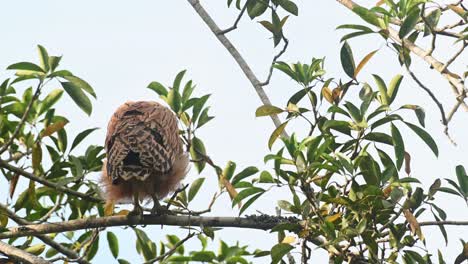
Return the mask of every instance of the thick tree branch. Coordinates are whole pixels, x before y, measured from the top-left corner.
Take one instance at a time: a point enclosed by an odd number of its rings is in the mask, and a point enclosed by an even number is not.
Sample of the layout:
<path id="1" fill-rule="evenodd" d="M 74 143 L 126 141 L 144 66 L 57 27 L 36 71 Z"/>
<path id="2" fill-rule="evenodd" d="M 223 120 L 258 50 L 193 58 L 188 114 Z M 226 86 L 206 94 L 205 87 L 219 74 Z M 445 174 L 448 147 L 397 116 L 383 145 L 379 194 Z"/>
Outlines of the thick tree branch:
<path id="1" fill-rule="evenodd" d="M 216 37 L 228 51 L 238 64 L 245 75 L 251 83 L 261 100 L 264 105 L 272 105 L 260 82 L 247 63 L 235 47 L 225 35 L 218 33 L 222 32 L 214 21 L 211 17 L 201 5 L 199 0 L 187 0 L 202 19 L 205 23 L 210 29 Z M 281 122 L 277 115 L 270 115 L 271 118 L 276 127 L 280 127 Z M 287 137 L 287 133 L 283 132 L 283 136 Z"/>
<path id="2" fill-rule="evenodd" d="M 193 227 L 231 227 L 249 229 L 269 230 L 281 223 L 297 223 L 299 219 L 292 217 L 282 217 L 266 215 L 254 215 L 243 217 L 213 217 L 170 215 L 144 215 L 142 216 L 114 216 L 95 218 L 88 218 L 59 222 L 11 227 L 6 231 L 0 234 L 0 239 L 13 238 L 28 236 L 34 236 L 44 234 L 80 230 L 94 228 L 100 228 L 116 226 L 155 225 L 159 225 Z M 420 222 L 420 226 L 441 225 L 468 225 L 468 221 L 431 221 L 427 222 Z"/>
<path id="3" fill-rule="evenodd" d="M 38 257 L 34 255 L 8 244 L 1 241 L 0 242 L 0 253 L 1 253 L 13 259 L 32 264 L 51 264 L 51 262 L 47 261 L 40 257 Z"/>
<path id="4" fill-rule="evenodd" d="M 154 215 L 145 215 L 141 216 L 115 216 L 96 218 L 88 218 L 59 222 L 28 225 L 12 227 L 7 231 L 0 233 L 0 239 L 28 236 L 34 236 L 42 234 L 57 233 L 69 231 L 116 226 L 153 225 L 182 226 L 192 226 L 196 227 L 200 226 L 209 227 L 231 227 L 255 229 L 264 230 L 268 230 L 280 223 L 287 222 L 295 222 L 299 220 L 295 218 L 278 217 L 265 215 L 257 215 L 242 217 L 215 217 L 185 216 L 164 215 L 160 216 Z"/>
<path id="5" fill-rule="evenodd" d="M 17 167 L 13 166 L 2 160 L 0 160 L 0 167 L 4 168 L 12 172 L 16 173 L 36 182 L 43 184 L 45 186 L 53 188 L 57 190 L 58 191 L 87 200 L 93 202 L 102 202 L 102 200 L 98 198 L 96 198 L 88 194 L 85 194 L 59 185 L 55 183 L 49 181 L 43 178 L 37 176 L 24 170 Z"/>
<path id="6" fill-rule="evenodd" d="M 76 259 L 78 263 L 83 264 L 89 264 L 89 262 L 83 259 L 81 259 L 78 253 L 68 248 L 63 246 L 59 243 L 56 242 L 51 238 L 45 235 L 37 235 L 36 237 L 42 241 L 46 244 L 53 248 L 67 257 L 72 259 Z M 20 217 L 3 204 L 0 203 L 0 209 L 6 213 L 10 219 L 11 219 L 20 225 L 29 225 L 34 224 Z"/>

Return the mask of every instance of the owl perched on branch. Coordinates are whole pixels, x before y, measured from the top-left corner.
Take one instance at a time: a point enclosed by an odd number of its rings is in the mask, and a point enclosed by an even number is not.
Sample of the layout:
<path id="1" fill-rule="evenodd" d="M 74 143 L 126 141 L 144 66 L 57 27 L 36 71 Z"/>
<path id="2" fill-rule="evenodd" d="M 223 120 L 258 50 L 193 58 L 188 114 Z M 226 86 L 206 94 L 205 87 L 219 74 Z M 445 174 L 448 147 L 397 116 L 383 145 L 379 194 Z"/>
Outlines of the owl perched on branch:
<path id="1" fill-rule="evenodd" d="M 113 115 L 108 125 L 105 147 L 107 154 L 107 160 L 104 164 L 102 178 L 106 195 L 106 199 L 115 201 L 133 198 L 134 208 L 132 214 L 140 215 L 144 212 L 138 202 L 146 198 L 152 198 L 154 202 L 152 213 L 163 213 L 159 200 L 177 188 L 179 183 L 187 173 L 189 160 L 188 155 L 183 149 L 182 142 L 178 132 L 177 118 L 171 110 L 157 102 L 143 101 L 127 102 L 119 107 Z"/>

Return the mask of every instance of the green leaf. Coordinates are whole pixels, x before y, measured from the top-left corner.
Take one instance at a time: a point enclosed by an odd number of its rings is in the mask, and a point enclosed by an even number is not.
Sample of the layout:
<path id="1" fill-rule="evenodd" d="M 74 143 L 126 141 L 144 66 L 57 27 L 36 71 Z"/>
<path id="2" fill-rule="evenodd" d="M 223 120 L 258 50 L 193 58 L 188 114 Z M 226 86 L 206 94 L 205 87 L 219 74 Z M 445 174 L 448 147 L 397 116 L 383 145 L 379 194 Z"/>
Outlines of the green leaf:
<path id="1" fill-rule="evenodd" d="M 165 86 L 158 82 L 154 81 L 153 81 L 146 87 L 154 91 L 159 95 L 162 96 L 167 96 L 168 92 L 167 93 L 167 88 L 165 88 Z"/>
<path id="2" fill-rule="evenodd" d="M 70 152 L 83 140 L 90 134 L 94 131 L 100 128 L 95 127 L 97 128 L 93 128 L 87 129 L 79 133 L 75 138 L 72 143 L 72 145 L 70 151 Z"/>
<path id="3" fill-rule="evenodd" d="M 196 161 L 194 164 L 199 174 L 202 170 L 203 170 L 206 164 L 206 162 L 204 159 L 204 155 L 206 155 L 206 151 L 205 147 L 203 143 L 199 138 L 195 137 L 192 139 L 192 143 L 190 148 L 190 152 L 192 159 Z"/>
<path id="4" fill-rule="evenodd" d="M 251 176 L 255 174 L 259 171 L 257 167 L 251 166 L 246 168 L 239 173 L 234 176 L 231 182 L 234 185 L 242 180 L 247 177 Z"/>
<path id="5" fill-rule="evenodd" d="M 193 199 L 196 195 L 201 187 L 205 180 L 205 178 L 198 178 L 192 183 L 188 193 L 188 200 L 189 202 L 193 200 Z"/>
<path id="6" fill-rule="evenodd" d="M 466 198 L 468 195 L 468 176 L 465 169 L 463 165 L 460 165 L 456 166 L 456 173 L 460 188 Z"/>
<path id="7" fill-rule="evenodd" d="M 288 122 L 289 121 L 286 121 L 274 130 L 269 139 L 268 144 L 269 149 L 273 148 L 272 147 L 272 146 L 278 137 L 281 135 L 285 128 Z"/>
<path id="8" fill-rule="evenodd" d="M 403 22 L 401 26 L 399 31 L 399 35 L 400 39 L 402 39 L 408 35 L 414 28 L 418 22 L 418 21 L 420 17 L 420 12 L 419 8 L 415 7 L 410 11 L 410 12 Z"/>
<path id="9" fill-rule="evenodd" d="M 167 102 L 172 109 L 175 113 L 178 113 L 181 107 L 181 97 L 180 93 L 176 90 L 175 89 L 171 89 L 168 94 L 167 97 Z"/>
<path id="10" fill-rule="evenodd" d="M 43 46 L 39 45 L 37 46 L 38 48 L 39 54 L 40 64 L 42 68 L 46 72 L 48 72 L 50 68 L 49 62 L 49 58 L 48 54 L 46 50 Z"/>
<path id="11" fill-rule="evenodd" d="M 343 105 L 345 106 L 355 122 L 358 123 L 362 121 L 362 116 L 359 109 L 353 104 L 351 102 L 347 102 Z"/>
<path id="12" fill-rule="evenodd" d="M 399 74 L 393 78 L 389 84 L 388 91 L 387 91 L 389 99 L 389 102 L 387 103 L 391 104 L 394 100 L 398 92 L 399 87 L 403 78 L 403 76 Z"/>
<path id="13" fill-rule="evenodd" d="M 257 107 L 256 114 L 255 112 L 256 117 L 267 116 L 284 112 L 285 110 L 282 109 L 278 107 L 271 105 L 263 105 L 258 108 Z"/>
<path id="14" fill-rule="evenodd" d="M 87 252 L 85 259 L 89 261 L 93 259 L 97 253 L 98 252 L 99 244 L 99 235 L 95 240 L 90 246 L 90 248 Z"/>
<path id="15" fill-rule="evenodd" d="M 400 109 L 409 109 L 414 110 L 415 113 L 418 120 L 422 127 L 425 127 L 425 112 L 423 108 L 417 105 L 407 104 L 402 106 L 401 105 Z"/>
<path id="16" fill-rule="evenodd" d="M 265 192 L 265 190 L 261 188 L 257 187 L 253 187 L 242 190 L 240 193 L 239 191 L 238 195 L 232 200 L 232 207 L 233 207 L 240 202 L 245 198 L 254 194 L 258 193 L 262 192 L 261 193 Z"/>
<path id="17" fill-rule="evenodd" d="M 96 98 L 96 95 L 92 87 L 85 81 L 78 77 L 70 75 L 66 76 L 63 76 L 63 78 L 67 80 L 73 84 L 73 85 L 82 89 L 91 95 L 95 98 Z"/>
<path id="18" fill-rule="evenodd" d="M 63 93 L 63 90 L 59 89 L 54 89 L 48 94 L 40 104 L 38 110 L 38 115 L 40 115 L 50 109 L 61 97 Z"/>
<path id="19" fill-rule="evenodd" d="M 91 102 L 87 96 L 84 93 L 81 88 L 77 87 L 73 83 L 69 82 L 61 82 L 62 86 L 72 99 L 86 114 L 90 115 L 92 111 L 92 106 Z"/>
<path id="20" fill-rule="evenodd" d="M 280 262 L 285 255 L 291 251 L 294 247 L 289 244 L 284 243 L 280 243 L 272 247 L 271 252 L 272 264 L 275 264 Z"/>
<path id="21" fill-rule="evenodd" d="M 53 72 L 58 66 L 60 62 L 61 58 L 61 56 L 50 56 L 49 59 L 50 70 Z"/>
<path id="22" fill-rule="evenodd" d="M 107 233 L 107 239 L 109 247 L 109 248 L 111 252 L 115 259 L 116 258 L 117 258 L 119 254 L 119 245 L 117 237 L 115 234 L 109 231 Z"/>
<path id="23" fill-rule="evenodd" d="M 384 133 L 378 132 L 371 132 L 363 137 L 363 139 L 386 144 L 391 145 L 393 145 L 393 142 L 392 137 Z"/>
<path id="24" fill-rule="evenodd" d="M 252 197 L 246 202 L 244 203 L 239 212 L 239 216 L 240 215 L 252 204 L 262 195 L 263 195 L 263 191 L 262 193 L 260 193 Z"/>
<path id="25" fill-rule="evenodd" d="M 261 15 L 267 10 L 268 6 L 267 4 L 266 4 L 262 1 L 249 1 L 249 2 L 247 5 L 247 12 L 250 18 L 252 19 Z"/>
<path id="26" fill-rule="evenodd" d="M 373 12 L 368 9 L 358 5 L 355 5 L 352 9 L 352 11 L 356 13 L 358 15 L 365 21 L 373 25 L 378 27 L 383 28 L 385 25 L 382 19 L 380 18 Z"/>
<path id="27" fill-rule="evenodd" d="M 186 72 L 186 70 L 183 70 L 181 71 L 177 74 L 173 84 L 173 87 L 172 88 L 178 92 L 179 92 L 180 85 L 181 81 L 183 78 Z"/>
<path id="28" fill-rule="evenodd" d="M 389 105 L 389 100 L 390 100 L 388 96 L 387 88 L 385 83 L 381 77 L 375 74 L 373 74 L 373 76 L 378 86 L 378 87 L 382 105 Z"/>
<path id="29" fill-rule="evenodd" d="M 395 125 L 392 122 L 391 127 L 391 131 L 395 154 L 397 160 L 396 164 L 399 171 L 400 170 L 402 166 L 404 160 L 405 148 L 403 140 L 401 134 Z"/>
<path id="30" fill-rule="evenodd" d="M 23 70 L 36 72 L 40 72 L 45 73 L 45 71 L 39 66 L 33 63 L 27 62 L 21 62 L 13 64 L 12 64 L 7 67 L 7 70 Z"/>
<path id="31" fill-rule="evenodd" d="M 437 155 L 438 157 L 438 148 L 436 143 L 429 133 L 428 133 L 423 129 L 417 126 L 407 122 L 403 122 L 414 131 L 426 144 L 432 150 L 436 157 Z"/>
<path id="32" fill-rule="evenodd" d="M 298 9 L 297 5 L 293 2 L 289 0 L 283 0 L 279 2 L 280 6 L 287 11 L 292 14 L 296 16 L 298 15 Z"/>
<path id="33" fill-rule="evenodd" d="M 118 259 L 118 263 L 121 264 L 132 264 L 130 262 L 124 259 Z"/>
<path id="34" fill-rule="evenodd" d="M 350 78 L 354 78 L 355 74 L 355 64 L 352 51 L 351 48 L 347 42 L 344 42 L 340 52 L 341 63 L 343 68 L 345 72 Z"/>

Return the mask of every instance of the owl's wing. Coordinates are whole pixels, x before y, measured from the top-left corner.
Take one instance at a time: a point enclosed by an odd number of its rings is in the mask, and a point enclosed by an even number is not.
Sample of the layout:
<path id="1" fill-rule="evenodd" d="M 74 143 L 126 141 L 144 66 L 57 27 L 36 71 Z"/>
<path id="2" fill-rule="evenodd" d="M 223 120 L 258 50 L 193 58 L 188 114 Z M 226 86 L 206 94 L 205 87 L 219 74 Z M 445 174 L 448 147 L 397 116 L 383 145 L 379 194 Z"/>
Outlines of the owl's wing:
<path id="1" fill-rule="evenodd" d="M 128 102 L 117 109 L 109 123 L 105 146 L 108 154 L 108 164 L 107 168 L 109 177 L 111 177 L 113 181 L 122 178 L 128 180 L 133 177 L 139 180 L 144 180 L 149 176 L 156 176 L 164 174 L 168 172 L 172 169 L 176 157 L 182 150 L 180 139 L 178 133 L 177 118 L 169 109 L 155 102 L 142 102 Z M 125 167 L 127 165 L 136 165 L 133 167 L 129 166 Z M 130 173 L 125 171 L 130 169 Z"/>

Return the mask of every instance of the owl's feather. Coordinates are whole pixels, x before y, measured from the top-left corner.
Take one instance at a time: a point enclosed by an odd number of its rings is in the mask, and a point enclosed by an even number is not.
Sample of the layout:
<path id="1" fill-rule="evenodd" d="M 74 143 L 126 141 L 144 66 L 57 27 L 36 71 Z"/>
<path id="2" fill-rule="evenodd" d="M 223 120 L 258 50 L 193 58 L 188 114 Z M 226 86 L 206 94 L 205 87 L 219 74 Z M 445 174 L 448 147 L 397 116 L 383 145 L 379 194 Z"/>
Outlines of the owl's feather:
<path id="1" fill-rule="evenodd" d="M 184 151 L 178 132 L 177 118 L 172 111 L 159 103 L 146 101 L 138 101 L 136 102 L 127 102 L 118 108 L 109 122 L 105 144 L 107 159 L 103 167 L 102 181 L 104 185 L 107 199 L 118 200 L 129 198 L 137 192 L 141 199 L 156 196 L 160 199 L 175 189 L 187 173 L 188 163 L 188 154 Z"/>

